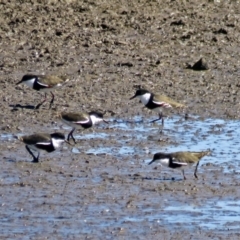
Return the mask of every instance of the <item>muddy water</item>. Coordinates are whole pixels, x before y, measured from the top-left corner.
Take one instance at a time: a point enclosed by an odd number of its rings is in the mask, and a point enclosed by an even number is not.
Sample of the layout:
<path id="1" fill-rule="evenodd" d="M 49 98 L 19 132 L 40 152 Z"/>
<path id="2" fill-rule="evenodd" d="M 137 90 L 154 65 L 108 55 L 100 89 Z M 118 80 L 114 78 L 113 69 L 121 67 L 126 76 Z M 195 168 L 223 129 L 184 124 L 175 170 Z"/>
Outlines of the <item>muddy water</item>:
<path id="1" fill-rule="evenodd" d="M 72 239 L 77 236 L 87 237 L 95 239 L 105 239 L 133 237 L 137 234 L 139 239 L 143 239 L 147 236 L 157 237 L 160 233 L 167 237 L 177 238 L 179 233 L 182 238 L 187 231 L 195 232 L 194 239 L 209 236 L 214 229 L 214 234 L 235 236 L 239 232 L 240 218 L 239 186 L 240 182 L 239 160 L 239 123 L 234 121 L 215 119 L 201 119 L 194 115 L 187 121 L 180 117 L 175 116 L 166 120 L 163 134 L 159 133 L 159 123 L 152 124 L 145 118 L 138 116 L 130 119 L 110 119 L 110 124 L 97 126 L 93 131 L 75 132 L 76 146 L 65 146 L 59 151 L 49 154 L 41 153 L 40 164 L 33 164 L 23 145 L 14 139 L 12 134 L 4 134 L 0 135 L 2 150 L 1 154 L 4 161 L 0 177 L 1 229 L 0 238 L 42 239 L 49 236 L 60 239 Z M 212 154 L 203 158 L 199 167 L 197 181 L 193 175 L 194 168 L 186 171 L 187 181 L 182 181 L 181 172 L 163 168 L 159 165 L 147 165 L 155 152 L 160 151 L 171 152 L 181 150 L 190 150 L 197 151 L 211 149 Z M 71 129 L 57 122 L 54 128 L 68 133 Z"/>

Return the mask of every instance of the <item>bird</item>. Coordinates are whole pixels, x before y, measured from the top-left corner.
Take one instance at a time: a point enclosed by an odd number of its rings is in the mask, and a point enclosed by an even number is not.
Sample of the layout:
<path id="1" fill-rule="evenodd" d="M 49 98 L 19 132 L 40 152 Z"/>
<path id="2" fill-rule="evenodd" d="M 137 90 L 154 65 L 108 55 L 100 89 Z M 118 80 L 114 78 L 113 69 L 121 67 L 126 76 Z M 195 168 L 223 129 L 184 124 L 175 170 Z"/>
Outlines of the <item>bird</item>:
<path id="1" fill-rule="evenodd" d="M 96 124 L 103 121 L 103 122 L 108 123 L 103 117 L 104 114 L 101 113 L 96 111 L 92 111 L 88 113 L 78 112 L 64 112 L 60 113 L 60 117 L 62 121 L 63 122 L 72 127 L 72 129 L 68 135 L 68 136 L 67 140 L 69 141 L 71 136 L 72 139 L 76 145 L 75 137 L 74 139 L 73 134 L 76 128 L 79 129 L 83 128 L 84 129 L 90 128 L 94 126 Z"/>
<path id="2" fill-rule="evenodd" d="M 39 150 L 44 150 L 49 153 L 54 151 L 58 148 L 60 147 L 63 142 L 67 142 L 63 133 L 57 132 L 49 134 L 47 133 L 37 133 L 30 135 L 23 136 L 17 138 L 20 140 L 25 144 L 26 149 L 33 158 L 33 161 L 31 162 L 37 163 L 39 162 L 39 158 L 40 154 Z M 36 156 L 35 156 L 31 150 L 38 152 L 37 158 Z"/>
<path id="3" fill-rule="evenodd" d="M 154 154 L 152 161 L 148 163 L 148 165 L 152 164 L 154 162 L 158 161 L 164 166 L 171 168 L 176 169 L 180 168 L 182 171 L 183 177 L 185 181 L 186 179 L 183 168 L 196 164 L 195 170 L 194 173 L 195 178 L 199 178 L 197 176 L 197 169 L 201 158 L 203 157 L 211 154 L 210 150 L 207 151 L 195 152 L 186 151 L 182 151 L 171 153 L 167 153 L 159 152 Z"/>
<path id="4" fill-rule="evenodd" d="M 60 77 L 52 75 L 41 75 L 27 74 L 22 77 L 22 79 L 15 85 L 24 84 L 33 89 L 37 91 L 44 91 L 45 93 L 45 97 L 43 101 L 38 104 L 35 108 L 35 109 L 39 109 L 42 104 L 46 101 L 47 97 L 47 91 L 50 91 L 52 98 L 50 102 L 49 109 L 51 108 L 54 102 L 54 97 L 55 97 L 52 91 L 54 87 L 60 87 L 66 82 L 70 80 L 65 77 Z"/>
<path id="5" fill-rule="evenodd" d="M 183 104 L 179 103 L 168 97 L 164 95 L 160 95 L 152 93 L 147 90 L 143 89 L 138 89 L 135 94 L 135 95 L 130 98 L 130 100 L 131 100 L 137 97 L 139 98 L 146 108 L 157 111 L 159 115 L 159 118 L 151 121 L 151 123 L 161 120 L 162 120 L 162 128 L 164 124 L 164 117 L 163 119 L 162 109 L 165 108 L 183 108 L 186 106 Z"/>

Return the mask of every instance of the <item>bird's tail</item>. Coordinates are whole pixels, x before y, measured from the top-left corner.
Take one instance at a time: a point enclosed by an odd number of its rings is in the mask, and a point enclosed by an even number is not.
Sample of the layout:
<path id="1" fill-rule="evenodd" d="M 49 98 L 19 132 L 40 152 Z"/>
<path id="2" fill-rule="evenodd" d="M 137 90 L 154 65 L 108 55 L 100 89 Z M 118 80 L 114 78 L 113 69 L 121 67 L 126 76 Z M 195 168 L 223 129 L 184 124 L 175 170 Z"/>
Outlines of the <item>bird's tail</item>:
<path id="1" fill-rule="evenodd" d="M 206 150 L 208 151 L 198 152 L 194 153 L 197 155 L 199 159 L 205 156 L 207 156 L 211 154 L 211 150 Z"/>

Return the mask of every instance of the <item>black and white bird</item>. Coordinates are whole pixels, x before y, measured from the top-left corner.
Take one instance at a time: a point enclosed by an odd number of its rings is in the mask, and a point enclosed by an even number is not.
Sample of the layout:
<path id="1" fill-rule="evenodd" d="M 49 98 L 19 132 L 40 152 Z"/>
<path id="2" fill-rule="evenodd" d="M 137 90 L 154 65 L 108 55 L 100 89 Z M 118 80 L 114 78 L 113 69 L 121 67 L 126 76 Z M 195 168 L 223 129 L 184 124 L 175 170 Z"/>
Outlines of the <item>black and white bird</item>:
<path id="1" fill-rule="evenodd" d="M 21 81 L 18 82 L 17 85 L 22 84 L 24 84 L 33 89 L 37 91 L 41 91 L 45 92 L 45 99 L 34 108 L 39 109 L 42 104 L 46 101 L 47 97 L 47 91 L 50 91 L 52 98 L 50 102 L 49 109 L 51 108 L 54 102 L 54 96 L 53 91 L 52 93 L 53 88 L 60 87 L 66 82 L 69 80 L 69 79 L 52 75 L 39 75 L 27 74 L 22 77 Z"/>
<path id="2" fill-rule="evenodd" d="M 159 118 L 152 121 L 150 122 L 155 122 L 161 120 L 162 120 L 162 127 L 164 124 L 164 120 L 163 116 L 162 111 L 164 108 L 183 108 L 186 106 L 184 105 L 179 103 L 168 97 L 164 95 L 160 95 L 152 93 L 147 90 L 143 89 L 138 89 L 133 97 L 130 98 L 130 100 L 136 98 L 136 97 L 140 98 L 141 101 L 145 107 L 151 110 L 157 111 L 159 115 Z"/>
<path id="3" fill-rule="evenodd" d="M 68 141 L 70 140 L 70 136 L 73 140 L 75 144 L 76 142 L 74 136 L 73 138 L 73 133 L 75 130 L 76 129 L 85 129 L 93 127 L 96 124 L 103 121 L 103 122 L 107 123 L 109 122 L 105 120 L 102 113 L 96 111 L 92 111 L 88 113 L 64 112 L 60 114 L 61 121 L 72 127 L 72 129 L 68 135 Z"/>
<path id="4" fill-rule="evenodd" d="M 33 158 L 33 162 L 37 163 L 39 160 L 40 152 L 38 151 L 43 150 L 49 153 L 54 151 L 58 148 L 60 147 L 63 142 L 67 142 L 63 133 L 57 132 L 55 133 L 50 134 L 46 133 L 36 133 L 36 134 L 19 137 L 19 140 L 26 144 L 26 148 L 29 153 Z M 33 154 L 32 150 L 37 152 L 38 153 L 37 157 Z"/>
<path id="5" fill-rule="evenodd" d="M 196 164 L 195 171 L 194 170 L 194 175 L 197 179 L 197 170 L 199 163 L 200 159 L 205 156 L 210 154 L 212 152 L 208 151 L 196 152 L 182 151 L 184 152 L 165 153 L 159 152 L 155 154 L 154 154 L 153 158 L 151 162 L 149 162 L 149 165 L 153 163 L 154 162 L 160 162 L 161 165 L 167 167 L 175 169 L 181 169 L 183 175 L 185 181 L 186 179 L 184 172 L 184 168 L 191 166 L 195 164 Z"/>

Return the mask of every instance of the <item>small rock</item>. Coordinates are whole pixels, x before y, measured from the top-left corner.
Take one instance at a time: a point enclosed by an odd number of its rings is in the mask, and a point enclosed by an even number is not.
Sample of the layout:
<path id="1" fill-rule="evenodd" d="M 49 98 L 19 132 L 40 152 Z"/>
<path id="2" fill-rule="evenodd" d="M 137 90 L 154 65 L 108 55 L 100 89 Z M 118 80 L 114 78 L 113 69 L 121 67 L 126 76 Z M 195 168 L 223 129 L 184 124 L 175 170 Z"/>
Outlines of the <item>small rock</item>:
<path id="1" fill-rule="evenodd" d="M 188 69 L 191 69 L 197 71 L 208 70 L 209 68 L 207 62 L 202 58 L 199 60 L 192 66 L 189 64 L 188 63 L 186 68 Z"/>

